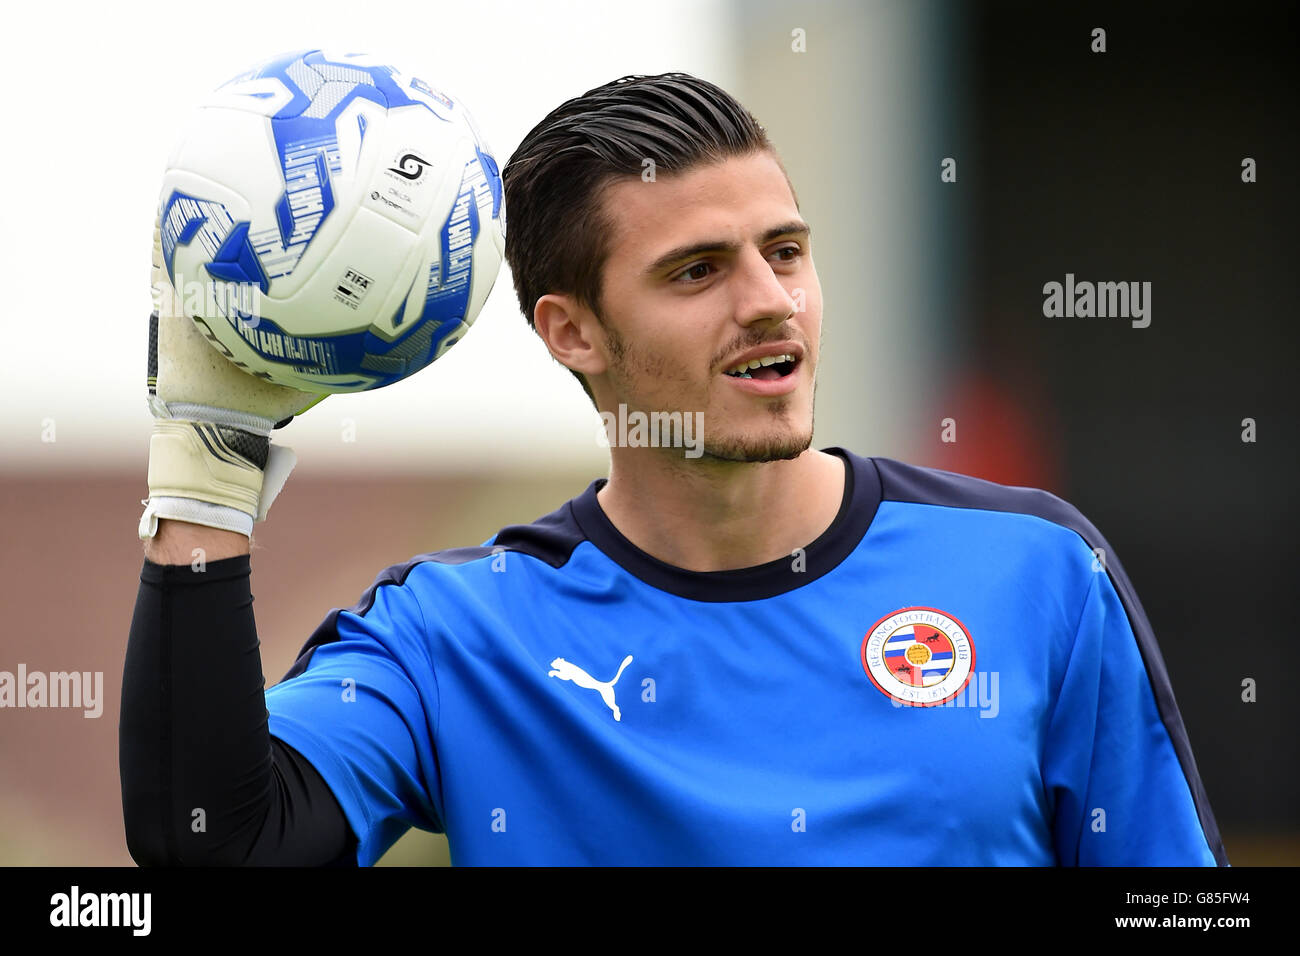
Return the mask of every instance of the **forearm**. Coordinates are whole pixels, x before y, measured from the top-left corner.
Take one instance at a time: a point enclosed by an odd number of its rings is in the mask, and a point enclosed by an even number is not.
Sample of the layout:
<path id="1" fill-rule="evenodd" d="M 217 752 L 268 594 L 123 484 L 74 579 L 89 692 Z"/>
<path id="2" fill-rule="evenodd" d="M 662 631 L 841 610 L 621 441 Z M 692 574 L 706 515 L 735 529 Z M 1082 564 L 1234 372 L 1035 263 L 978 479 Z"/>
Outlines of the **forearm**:
<path id="1" fill-rule="evenodd" d="M 240 535 L 246 553 L 218 559 L 224 533 L 196 526 L 176 527 L 155 553 L 170 560 L 168 567 L 151 560 L 144 564 L 125 660 L 119 753 L 127 845 L 136 862 L 147 865 L 329 864 L 355 862 L 353 839 L 347 821 L 322 778 L 302 757 L 268 735 L 258 638 L 253 615 L 247 539 Z M 191 547 L 213 547 L 202 571 L 191 565 Z"/>

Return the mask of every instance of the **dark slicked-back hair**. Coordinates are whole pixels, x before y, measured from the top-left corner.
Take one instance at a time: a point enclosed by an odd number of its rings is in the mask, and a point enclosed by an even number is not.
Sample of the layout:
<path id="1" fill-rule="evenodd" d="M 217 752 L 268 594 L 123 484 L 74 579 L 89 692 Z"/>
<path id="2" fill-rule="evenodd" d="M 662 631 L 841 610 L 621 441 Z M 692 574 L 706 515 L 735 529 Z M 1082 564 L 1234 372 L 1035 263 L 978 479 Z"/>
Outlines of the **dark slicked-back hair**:
<path id="1" fill-rule="evenodd" d="M 716 85 L 685 73 L 624 76 L 559 105 L 526 135 L 502 172 L 507 218 L 505 257 L 511 268 L 520 307 L 531 327 L 536 302 L 548 293 L 568 293 L 602 320 L 602 275 L 609 253 L 613 223 L 600 205 L 605 187 L 616 180 L 642 176 L 651 159 L 656 173 L 676 173 L 765 149 L 776 155 L 764 129 L 738 101 Z M 574 372 L 589 397 L 595 398 L 581 374 Z"/>

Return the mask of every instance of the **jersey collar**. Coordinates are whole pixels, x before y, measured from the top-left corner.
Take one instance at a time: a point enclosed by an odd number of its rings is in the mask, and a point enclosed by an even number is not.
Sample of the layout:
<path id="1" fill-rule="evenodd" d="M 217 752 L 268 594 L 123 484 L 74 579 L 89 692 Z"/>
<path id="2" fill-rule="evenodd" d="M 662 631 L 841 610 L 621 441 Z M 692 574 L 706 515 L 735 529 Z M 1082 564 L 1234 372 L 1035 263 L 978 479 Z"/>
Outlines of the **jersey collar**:
<path id="1" fill-rule="evenodd" d="M 663 562 L 634 546 L 607 518 L 596 497 L 608 479 L 596 479 L 571 503 L 573 516 L 587 540 L 626 571 L 653 587 L 693 600 L 711 602 L 739 602 L 763 600 L 803 586 L 834 569 L 853 552 L 871 524 L 881 499 L 881 482 L 873 462 L 835 445 L 821 450 L 845 461 L 846 477 L 840 509 L 828 528 L 804 550 L 802 570 L 796 570 L 793 556 L 742 569 L 710 572 L 689 571 Z"/>

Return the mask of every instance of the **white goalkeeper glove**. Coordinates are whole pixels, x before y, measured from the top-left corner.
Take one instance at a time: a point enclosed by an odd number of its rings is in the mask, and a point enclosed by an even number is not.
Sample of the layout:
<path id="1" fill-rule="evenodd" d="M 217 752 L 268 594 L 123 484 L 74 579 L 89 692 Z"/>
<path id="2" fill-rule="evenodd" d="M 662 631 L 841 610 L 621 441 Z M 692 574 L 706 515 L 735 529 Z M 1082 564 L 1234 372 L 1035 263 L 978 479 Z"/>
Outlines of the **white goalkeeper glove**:
<path id="1" fill-rule="evenodd" d="M 182 302 L 173 289 L 163 261 L 159 223 L 154 224 L 152 278 L 155 309 L 149 327 L 148 402 L 155 421 L 151 438 L 148 477 L 150 495 L 138 529 L 142 540 L 155 536 L 160 518 L 175 519 L 251 535 L 254 522 L 263 520 L 297 460 L 292 449 L 270 443 L 270 433 L 328 396 L 264 382 L 234 365 L 183 311 Z"/>

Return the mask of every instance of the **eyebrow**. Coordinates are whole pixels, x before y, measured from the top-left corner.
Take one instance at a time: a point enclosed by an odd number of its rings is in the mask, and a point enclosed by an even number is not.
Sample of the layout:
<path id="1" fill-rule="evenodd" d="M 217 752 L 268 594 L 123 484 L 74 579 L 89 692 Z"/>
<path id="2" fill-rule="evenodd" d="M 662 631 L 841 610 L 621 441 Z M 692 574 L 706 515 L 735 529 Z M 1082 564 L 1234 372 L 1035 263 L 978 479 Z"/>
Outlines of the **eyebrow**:
<path id="1" fill-rule="evenodd" d="M 708 240 L 675 248 L 660 256 L 646 268 L 644 274 L 648 276 L 655 275 L 680 262 L 707 253 L 737 253 L 741 247 L 739 243 L 722 240 Z M 764 245 L 782 236 L 802 234 L 811 237 L 811 227 L 802 220 L 792 220 L 766 230 L 758 239 L 758 245 Z"/>

